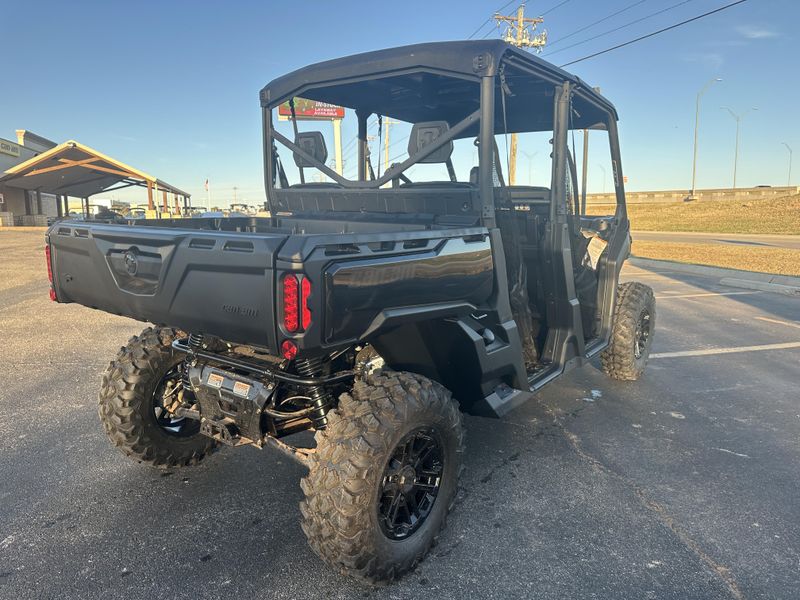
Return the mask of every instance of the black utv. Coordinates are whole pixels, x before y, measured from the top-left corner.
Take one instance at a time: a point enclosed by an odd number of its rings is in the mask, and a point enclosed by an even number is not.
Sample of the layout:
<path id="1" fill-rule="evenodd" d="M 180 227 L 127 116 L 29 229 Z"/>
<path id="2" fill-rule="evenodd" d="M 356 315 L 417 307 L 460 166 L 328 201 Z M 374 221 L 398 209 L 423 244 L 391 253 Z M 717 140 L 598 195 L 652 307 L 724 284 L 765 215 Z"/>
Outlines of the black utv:
<path id="1" fill-rule="evenodd" d="M 655 308 L 652 289 L 638 283 L 617 284 L 630 244 L 615 108 L 582 80 L 499 40 L 423 44 L 371 52 L 312 65 L 274 80 L 261 91 L 265 187 L 269 217 L 59 222 L 46 233 L 53 298 L 153 323 L 121 349 L 103 375 L 99 400 L 100 419 L 113 444 L 138 461 L 161 467 L 192 465 L 220 446 L 272 446 L 302 462 L 310 472 L 303 478 L 302 526 L 314 551 L 337 570 L 373 581 L 392 580 L 416 566 L 439 534 L 456 495 L 465 445 L 461 413 L 498 417 L 531 397 L 531 392 L 598 355 L 604 372 L 617 379 L 635 380 L 643 373 L 653 339 Z M 575 163 L 575 138 L 588 140 L 590 133 L 608 140 L 592 147 L 609 157 L 616 198 L 615 214 L 586 216 Z M 329 166 L 324 123 L 300 121 L 295 109 L 299 98 L 344 107 L 353 118 L 353 157 L 341 172 Z M 509 138 L 516 133 L 520 147 L 539 138 L 539 154 L 547 163 L 544 185 L 518 185 L 509 177 Z M 369 146 L 371 139 L 383 145 L 381 166 Z M 385 144 L 391 118 L 395 142 Z"/>

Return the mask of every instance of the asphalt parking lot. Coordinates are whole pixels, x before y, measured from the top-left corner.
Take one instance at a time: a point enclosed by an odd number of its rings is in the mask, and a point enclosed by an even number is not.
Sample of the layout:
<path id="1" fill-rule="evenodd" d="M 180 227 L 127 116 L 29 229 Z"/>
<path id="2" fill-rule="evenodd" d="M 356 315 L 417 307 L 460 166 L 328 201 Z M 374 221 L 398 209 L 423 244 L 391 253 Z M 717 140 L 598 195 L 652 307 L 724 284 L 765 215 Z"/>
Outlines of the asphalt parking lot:
<path id="1" fill-rule="evenodd" d="M 298 522 L 302 468 L 270 450 L 220 451 L 195 469 L 162 472 L 135 464 L 109 445 L 97 420 L 96 399 L 100 374 L 116 350 L 144 324 L 71 305 L 58 305 L 48 300 L 41 232 L 0 231 L 0 598 L 355 598 L 799 598 L 800 586 L 800 298 L 722 287 L 714 279 L 626 266 L 625 278 L 645 281 L 657 291 L 658 315 L 654 354 L 644 378 L 636 383 L 613 382 L 593 366 L 571 373 L 501 421 L 468 417 L 468 459 L 459 502 L 438 545 L 416 571 L 394 585 L 374 589 L 331 572 L 310 552 Z"/>

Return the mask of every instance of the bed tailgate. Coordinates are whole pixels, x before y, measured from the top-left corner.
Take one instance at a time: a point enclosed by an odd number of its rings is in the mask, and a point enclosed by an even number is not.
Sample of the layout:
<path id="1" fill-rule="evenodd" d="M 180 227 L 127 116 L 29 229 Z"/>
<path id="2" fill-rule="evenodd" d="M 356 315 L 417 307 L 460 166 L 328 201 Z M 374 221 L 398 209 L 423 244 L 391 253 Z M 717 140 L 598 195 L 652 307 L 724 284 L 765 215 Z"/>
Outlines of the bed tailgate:
<path id="1" fill-rule="evenodd" d="M 243 233 L 107 224 L 61 222 L 48 231 L 55 291 L 59 302 L 73 302 L 108 312 L 154 323 L 178 327 L 187 331 L 217 335 L 229 341 L 258 344 L 275 350 L 274 285 L 274 257 L 287 235 L 278 233 Z"/>

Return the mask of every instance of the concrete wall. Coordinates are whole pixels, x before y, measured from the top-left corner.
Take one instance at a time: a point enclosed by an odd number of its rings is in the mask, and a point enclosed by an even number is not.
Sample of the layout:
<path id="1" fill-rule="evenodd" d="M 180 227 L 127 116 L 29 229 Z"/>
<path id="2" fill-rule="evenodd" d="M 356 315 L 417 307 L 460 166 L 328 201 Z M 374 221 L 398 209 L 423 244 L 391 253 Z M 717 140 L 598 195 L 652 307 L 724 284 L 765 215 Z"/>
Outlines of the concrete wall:
<path id="1" fill-rule="evenodd" d="M 789 187 L 748 188 L 727 188 L 696 190 L 697 201 L 722 200 L 745 200 L 762 199 L 792 195 L 800 193 L 800 187 L 795 186 Z M 631 204 L 665 202 L 682 202 L 688 195 L 688 190 L 651 191 L 641 192 L 626 192 L 626 203 Z M 587 194 L 587 204 L 614 204 L 616 201 L 613 193 L 605 194 Z"/>

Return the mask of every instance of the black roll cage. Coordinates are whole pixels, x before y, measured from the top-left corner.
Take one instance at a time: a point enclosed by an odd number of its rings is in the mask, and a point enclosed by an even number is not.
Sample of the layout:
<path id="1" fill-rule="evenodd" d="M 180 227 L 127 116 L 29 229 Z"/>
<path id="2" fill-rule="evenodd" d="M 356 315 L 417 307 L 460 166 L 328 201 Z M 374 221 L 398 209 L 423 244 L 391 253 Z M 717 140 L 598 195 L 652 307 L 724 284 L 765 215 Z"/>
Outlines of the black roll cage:
<path id="1" fill-rule="evenodd" d="M 264 157 L 264 175 L 268 210 L 272 207 L 278 166 L 276 141 L 313 165 L 344 189 L 377 189 L 389 182 L 400 178 L 402 173 L 454 139 L 465 137 L 477 124 L 479 153 L 479 192 L 481 207 L 480 214 L 482 226 L 495 227 L 495 196 L 492 171 L 495 159 L 495 97 L 497 93 L 506 94 L 505 85 L 497 85 L 498 80 L 502 80 L 504 66 L 508 64 L 530 76 L 553 85 L 553 156 L 551 188 L 551 216 L 555 215 L 557 201 L 562 187 L 558 183 L 564 173 L 556 158 L 569 156 L 567 136 L 574 112 L 571 98 L 578 96 L 602 114 L 604 118 L 590 129 L 606 129 L 609 135 L 613 177 L 617 203 L 616 217 L 626 218 L 625 200 L 616 124 L 616 114 L 611 104 L 597 100 L 602 98 L 587 90 L 580 80 L 575 81 L 531 67 L 513 53 L 500 60 L 500 65 L 477 78 L 480 89 L 480 107 L 450 127 L 446 133 L 401 163 L 390 166 L 379 178 L 367 180 L 367 120 L 372 113 L 362 109 L 356 109 L 358 124 L 358 179 L 354 181 L 345 178 L 309 154 L 273 127 L 272 110 L 286 99 L 262 104 Z M 346 78 L 347 83 L 365 82 L 386 77 L 385 73 Z M 476 80 L 457 73 L 445 73 L 454 78 Z M 342 81 L 326 81 L 322 88 Z M 566 128 L 562 136 L 559 128 Z"/>

